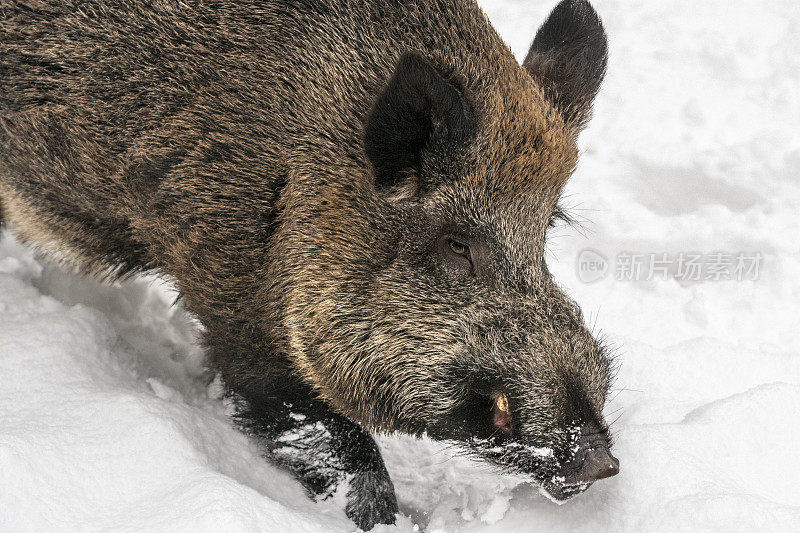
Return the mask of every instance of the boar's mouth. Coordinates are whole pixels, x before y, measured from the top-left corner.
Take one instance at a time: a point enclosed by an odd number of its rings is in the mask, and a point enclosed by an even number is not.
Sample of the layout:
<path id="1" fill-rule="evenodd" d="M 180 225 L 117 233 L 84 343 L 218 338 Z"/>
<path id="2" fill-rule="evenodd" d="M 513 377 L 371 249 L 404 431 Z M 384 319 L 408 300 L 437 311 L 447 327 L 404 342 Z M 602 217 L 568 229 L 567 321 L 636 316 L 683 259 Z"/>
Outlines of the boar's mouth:
<path id="1" fill-rule="evenodd" d="M 494 388 L 477 392 L 475 387 L 456 409 L 452 411 L 447 419 L 429 428 L 427 433 L 434 439 L 457 442 L 466 447 L 467 452 L 500 467 L 506 472 L 533 478 L 538 482 L 543 482 L 553 476 L 556 471 L 557 460 L 552 448 L 532 446 L 520 440 L 512 411 L 507 395 Z"/>
<path id="2" fill-rule="evenodd" d="M 593 484 L 592 482 L 569 484 L 560 484 L 556 481 L 548 481 L 539 483 L 540 492 L 552 501 L 558 504 L 563 503 L 575 496 L 583 492 Z"/>
<path id="3" fill-rule="evenodd" d="M 461 426 L 462 431 L 471 425 L 471 436 L 460 435 L 471 453 L 500 467 L 510 474 L 521 475 L 540 486 L 543 493 L 555 502 L 564 502 L 589 488 L 595 481 L 616 475 L 619 471 L 619 462 L 611 453 L 608 432 L 595 422 L 580 424 L 574 423 L 564 432 L 567 438 L 565 443 L 557 447 L 560 452 L 549 446 L 537 446 L 527 443 L 516 434 L 514 420 L 507 396 L 497 391 L 486 394 L 478 394 L 467 403 L 473 415 L 466 426 Z M 452 432 L 447 438 L 440 434 L 446 440 L 454 440 Z M 437 438 L 435 430 L 430 436 Z"/>
<path id="4" fill-rule="evenodd" d="M 521 427 L 515 420 L 517 414 L 507 395 L 499 387 L 474 387 L 458 409 L 453 411 L 445 424 L 428 428 L 428 434 L 436 439 L 460 442 L 469 453 L 498 466 L 508 474 L 521 476 L 538 485 L 552 501 L 563 502 L 585 491 L 596 481 L 616 475 L 619 471 L 619 461 L 612 455 L 609 433 L 599 422 L 574 422 L 567 424 L 567 429 L 558 431 L 561 437 L 555 445 L 534 445 L 520 433 Z"/>
<path id="5" fill-rule="evenodd" d="M 510 438 L 493 436 L 488 439 L 473 438 L 469 444 L 479 456 L 496 464 L 511 473 L 523 475 L 540 487 L 544 494 L 557 503 L 563 502 L 579 494 L 587 489 L 596 481 L 616 475 L 619 471 L 619 461 L 611 454 L 609 441 L 604 432 L 597 431 L 595 424 L 586 424 L 580 431 L 580 436 L 569 444 L 567 457 L 556 454 L 552 448 L 527 445 Z"/>

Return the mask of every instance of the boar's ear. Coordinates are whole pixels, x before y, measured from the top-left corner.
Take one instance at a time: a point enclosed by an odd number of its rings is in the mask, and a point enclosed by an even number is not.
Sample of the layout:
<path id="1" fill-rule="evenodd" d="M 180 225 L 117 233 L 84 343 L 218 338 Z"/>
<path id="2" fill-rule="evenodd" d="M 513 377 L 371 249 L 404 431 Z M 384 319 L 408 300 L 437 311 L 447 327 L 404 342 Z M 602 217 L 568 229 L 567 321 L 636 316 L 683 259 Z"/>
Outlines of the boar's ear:
<path id="1" fill-rule="evenodd" d="M 524 61 L 523 65 L 544 90 L 549 99 L 555 104 L 568 123 L 579 129 L 588 121 L 591 111 L 591 105 L 605 74 L 607 62 L 607 38 L 599 17 L 587 0 L 564 0 L 556 6 L 537 34 Z"/>
<path id="2" fill-rule="evenodd" d="M 453 148 L 463 143 L 469 136 L 473 123 L 473 111 L 464 93 L 463 86 L 456 78 L 442 73 L 418 53 L 408 52 L 401 57 L 388 84 L 375 103 L 367 120 L 364 135 L 366 153 L 374 167 L 376 178 L 376 189 L 386 189 L 398 184 L 406 175 L 408 170 L 420 171 L 424 165 L 430 171 L 425 179 L 429 179 L 439 170 L 437 161 L 446 159 Z M 419 183 L 421 189 L 431 183 Z"/>

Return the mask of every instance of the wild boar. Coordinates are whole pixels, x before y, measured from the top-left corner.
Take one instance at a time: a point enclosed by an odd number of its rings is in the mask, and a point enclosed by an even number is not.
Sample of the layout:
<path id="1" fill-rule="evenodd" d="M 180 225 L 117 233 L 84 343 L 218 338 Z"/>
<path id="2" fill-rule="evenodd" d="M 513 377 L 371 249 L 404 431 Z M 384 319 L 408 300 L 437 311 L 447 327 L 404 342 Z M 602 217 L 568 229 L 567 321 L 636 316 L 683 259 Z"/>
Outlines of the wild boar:
<path id="1" fill-rule="evenodd" d="M 612 375 L 609 356 L 585 326 L 579 307 L 553 282 L 544 258 L 546 232 L 558 210 L 558 197 L 577 160 L 576 141 L 606 70 L 607 42 L 601 22 L 588 1 L 561 1 L 539 30 L 521 66 L 473 0 L 254 0 L 222 1 L 134 0 L 2 0 L 0 7 L 0 200 L 3 215 L 20 239 L 86 272 L 112 278 L 153 270 L 173 279 L 188 309 L 202 322 L 210 367 L 219 373 L 237 407 L 239 424 L 263 443 L 266 456 L 290 469 L 312 494 L 322 498 L 347 482 L 347 513 L 362 529 L 394 521 L 397 507 L 393 486 L 370 431 L 399 431 L 453 441 L 480 457 L 539 482 L 555 498 L 563 499 L 618 471 L 602 412 Z"/>

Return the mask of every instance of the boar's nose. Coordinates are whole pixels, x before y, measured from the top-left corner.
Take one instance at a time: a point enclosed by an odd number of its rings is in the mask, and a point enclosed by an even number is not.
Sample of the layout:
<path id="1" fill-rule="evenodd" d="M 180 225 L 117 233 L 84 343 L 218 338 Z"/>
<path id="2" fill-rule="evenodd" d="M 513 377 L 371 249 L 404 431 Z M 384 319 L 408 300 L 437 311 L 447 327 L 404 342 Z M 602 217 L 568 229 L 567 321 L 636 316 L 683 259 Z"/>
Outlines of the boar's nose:
<path id="1" fill-rule="evenodd" d="M 619 471 L 619 461 L 611 454 L 606 433 L 601 431 L 595 424 L 589 424 L 582 428 L 580 439 L 577 443 L 578 447 L 572 460 L 564 468 L 567 483 L 589 483 L 616 475 Z"/>
<path id="2" fill-rule="evenodd" d="M 619 462 L 610 452 L 607 446 L 600 446 L 586 451 L 583 462 L 576 476 L 576 481 L 581 482 L 592 482 L 616 475 L 619 471 Z"/>

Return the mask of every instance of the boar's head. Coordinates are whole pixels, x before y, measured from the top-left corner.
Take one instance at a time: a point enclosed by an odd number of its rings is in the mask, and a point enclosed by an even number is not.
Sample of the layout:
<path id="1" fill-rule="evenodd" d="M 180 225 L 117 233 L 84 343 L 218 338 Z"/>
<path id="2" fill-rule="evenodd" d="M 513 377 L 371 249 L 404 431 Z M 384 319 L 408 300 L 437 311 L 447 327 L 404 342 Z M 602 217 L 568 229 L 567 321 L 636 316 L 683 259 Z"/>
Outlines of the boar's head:
<path id="1" fill-rule="evenodd" d="M 294 300 L 292 338 L 305 376 L 336 409 L 371 428 L 412 432 L 457 441 L 479 456 L 512 471 L 532 476 L 556 499 L 564 499 L 619 471 L 602 413 L 613 372 L 609 357 L 585 325 L 580 309 L 554 282 L 545 263 L 545 235 L 559 212 L 557 200 L 577 161 L 576 135 L 587 120 L 606 67 L 606 37 L 600 21 L 587 1 L 566 1 L 559 4 L 537 34 L 523 65 L 510 64 L 508 51 L 455 65 L 446 57 L 412 51 L 403 54 L 365 121 L 363 140 L 372 175 L 370 183 L 345 187 L 358 201 L 344 196 L 326 201 L 327 222 L 314 221 L 324 241 L 306 260 L 323 266 L 309 268 L 318 279 L 305 285 Z"/>

